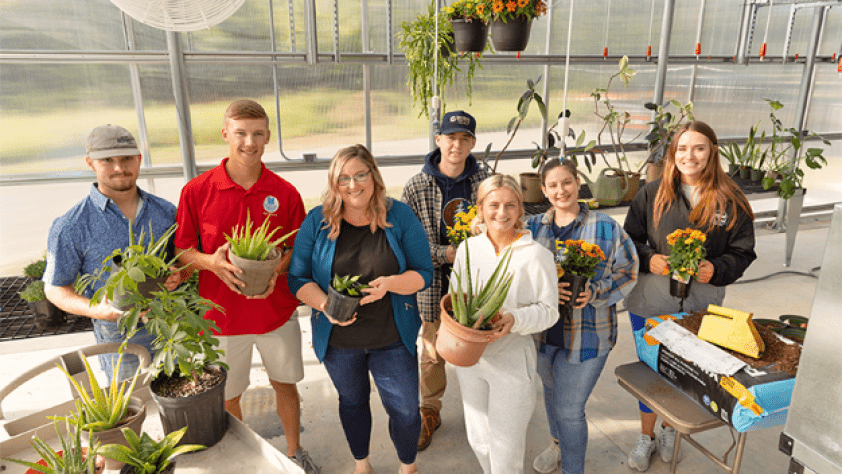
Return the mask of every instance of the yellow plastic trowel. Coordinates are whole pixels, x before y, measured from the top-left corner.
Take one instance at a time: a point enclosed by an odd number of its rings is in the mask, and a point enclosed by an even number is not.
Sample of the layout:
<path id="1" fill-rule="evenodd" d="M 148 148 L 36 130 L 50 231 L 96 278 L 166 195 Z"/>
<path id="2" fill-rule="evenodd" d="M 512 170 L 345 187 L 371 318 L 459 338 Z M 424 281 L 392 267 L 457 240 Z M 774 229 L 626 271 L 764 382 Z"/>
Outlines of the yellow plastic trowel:
<path id="1" fill-rule="evenodd" d="M 759 358 L 765 347 L 764 343 L 751 320 L 753 314 L 742 311 L 717 306 L 710 304 L 707 309 L 710 314 L 704 315 L 698 334 L 699 338 L 725 348 L 735 351 L 753 358 Z"/>

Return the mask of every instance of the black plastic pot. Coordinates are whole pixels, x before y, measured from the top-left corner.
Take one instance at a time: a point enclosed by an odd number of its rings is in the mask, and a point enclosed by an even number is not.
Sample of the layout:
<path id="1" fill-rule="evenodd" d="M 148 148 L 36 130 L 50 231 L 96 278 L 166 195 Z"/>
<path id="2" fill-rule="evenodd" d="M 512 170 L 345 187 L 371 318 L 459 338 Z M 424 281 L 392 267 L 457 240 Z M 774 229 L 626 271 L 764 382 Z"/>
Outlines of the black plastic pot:
<path id="1" fill-rule="evenodd" d="M 348 296 L 340 293 L 331 287 L 328 288 L 328 300 L 325 309 L 325 313 L 338 322 L 345 322 L 353 318 L 359 305 L 362 296 Z"/>
<path id="2" fill-rule="evenodd" d="M 779 332 L 785 328 L 789 327 L 788 325 L 780 321 L 771 319 L 764 319 L 752 319 L 752 322 L 757 326 L 762 326 L 776 332 Z"/>
<path id="3" fill-rule="evenodd" d="M 749 167 L 741 166 L 739 169 L 739 178 L 744 179 L 750 179 L 751 172 L 751 168 Z"/>
<path id="4" fill-rule="evenodd" d="M 44 330 L 57 327 L 63 324 L 66 320 L 66 313 L 57 307 L 48 300 L 41 300 L 34 302 L 29 302 L 28 304 L 33 312 L 34 324 L 37 329 Z"/>
<path id="5" fill-rule="evenodd" d="M 228 416 L 225 406 L 224 389 L 227 376 L 225 369 L 215 366 L 211 366 L 222 372 L 223 377 L 220 383 L 205 392 L 190 396 L 176 398 L 159 396 L 155 391 L 156 384 L 161 382 L 167 376 L 161 376 L 152 383 L 151 389 L 152 397 L 158 408 L 162 425 L 166 434 L 176 431 L 187 426 L 186 433 L 179 444 L 199 444 L 210 447 L 219 442 L 224 436 L 228 428 Z"/>
<path id="6" fill-rule="evenodd" d="M 486 47 L 488 36 L 488 25 L 480 20 L 471 21 L 467 21 L 463 19 L 455 19 L 451 21 L 453 29 L 455 49 L 461 52 L 482 52 Z"/>
<path id="7" fill-rule="evenodd" d="M 565 272 L 558 280 L 561 282 L 566 282 L 570 285 L 567 289 L 572 293 L 570 301 L 566 302 L 563 306 L 573 306 L 576 300 L 580 297 L 581 293 L 585 291 L 589 278 L 584 276 L 575 275 L 570 272 Z"/>
<path id="8" fill-rule="evenodd" d="M 690 282 L 692 284 L 692 279 L 685 283 L 683 281 L 677 280 L 674 278 L 670 278 L 670 296 L 685 299 L 689 293 Z"/>
<path id="9" fill-rule="evenodd" d="M 134 468 L 135 467 L 127 464 L 120 470 L 120 474 L 135 474 Z M 170 465 L 158 474 L 171 474 L 175 472 L 175 461 L 171 461 Z"/>
<path id="10" fill-rule="evenodd" d="M 765 171 L 761 169 L 754 169 L 752 168 L 750 172 L 750 177 L 751 181 L 753 181 L 757 182 L 762 180 L 765 174 Z"/>
<path id="11" fill-rule="evenodd" d="M 808 318 L 802 316 L 794 315 L 780 315 L 779 320 L 789 326 L 800 328 L 804 325 L 808 324 Z"/>
<path id="12" fill-rule="evenodd" d="M 729 164 L 728 172 L 729 176 L 737 176 L 739 172 L 740 168 L 739 165 L 735 164 Z"/>
<path id="13" fill-rule="evenodd" d="M 499 20 L 492 20 L 490 24 L 490 34 L 494 48 L 498 51 L 523 51 L 527 46 L 529 39 L 531 27 L 531 19 L 527 20 L 519 17 L 504 22 Z"/>

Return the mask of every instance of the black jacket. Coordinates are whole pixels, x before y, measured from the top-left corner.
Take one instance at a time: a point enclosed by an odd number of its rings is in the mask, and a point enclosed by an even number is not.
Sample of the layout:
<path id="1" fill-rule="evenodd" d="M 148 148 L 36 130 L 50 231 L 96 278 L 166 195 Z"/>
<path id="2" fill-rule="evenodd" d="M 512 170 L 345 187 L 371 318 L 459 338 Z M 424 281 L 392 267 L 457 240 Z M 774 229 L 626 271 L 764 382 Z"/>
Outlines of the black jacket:
<path id="1" fill-rule="evenodd" d="M 702 226 L 690 224 L 689 216 L 693 208 L 681 191 L 677 193 L 677 200 L 663 213 L 657 230 L 653 226 L 654 203 L 661 181 L 657 180 L 646 184 L 634 199 L 625 220 L 624 229 L 635 243 L 640 260 L 640 272 L 649 272 L 649 263 L 653 254 L 670 255 L 666 237 L 676 229 L 693 228 L 708 233 L 705 245 L 707 253 L 706 259 L 714 265 L 714 272 L 710 284 L 716 286 L 724 286 L 732 283 L 741 277 L 748 266 L 756 259 L 755 247 L 754 224 L 747 214 L 737 206 L 737 216 L 727 215 L 712 230 L 706 231 Z M 725 230 L 733 219 L 737 220 L 733 228 Z"/>

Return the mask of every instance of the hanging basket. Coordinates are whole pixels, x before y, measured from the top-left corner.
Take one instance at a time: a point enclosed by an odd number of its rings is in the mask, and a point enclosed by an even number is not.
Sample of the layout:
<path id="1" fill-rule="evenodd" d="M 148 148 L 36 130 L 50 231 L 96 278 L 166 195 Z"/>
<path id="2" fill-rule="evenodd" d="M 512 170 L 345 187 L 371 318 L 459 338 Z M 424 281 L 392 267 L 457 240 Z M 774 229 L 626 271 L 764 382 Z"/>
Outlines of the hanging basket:
<path id="1" fill-rule="evenodd" d="M 462 52 L 482 52 L 486 47 L 488 36 L 488 24 L 478 20 L 474 21 L 468 21 L 464 19 L 455 19 L 451 21 L 453 29 L 455 50 Z"/>
<path id="2" fill-rule="evenodd" d="M 467 367 L 475 365 L 481 357 L 488 343 L 488 331 L 475 329 L 464 326 L 458 322 L 451 316 L 452 308 L 451 296 L 448 292 L 442 299 L 440 303 L 441 313 L 441 325 L 437 334 L 436 351 L 444 360 L 456 366 Z"/>
<path id="3" fill-rule="evenodd" d="M 496 51 L 523 51 L 526 47 L 529 40 L 532 19 L 525 19 L 518 17 L 504 22 L 500 20 L 492 20 L 490 26 L 490 32 L 493 45 Z"/>

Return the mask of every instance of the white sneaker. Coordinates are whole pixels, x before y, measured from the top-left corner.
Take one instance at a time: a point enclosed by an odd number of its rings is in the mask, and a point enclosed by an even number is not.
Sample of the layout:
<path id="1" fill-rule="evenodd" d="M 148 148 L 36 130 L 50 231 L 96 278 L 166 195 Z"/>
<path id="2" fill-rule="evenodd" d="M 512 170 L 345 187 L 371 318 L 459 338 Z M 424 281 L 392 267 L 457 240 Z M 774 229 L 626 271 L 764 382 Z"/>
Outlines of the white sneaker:
<path id="1" fill-rule="evenodd" d="M 671 463 L 673 456 L 673 452 L 675 444 L 677 433 L 675 429 L 671 427 L 667 427 L 662 425 L 656 438 L 659 455 L 662 461 L 666 463 Z M 678 461 L 681 461 L 681 451 L 679 446 Z"/>
<path id="2" fill-rule="evenodd" d="M 655 440 L 654 440 L 645 434 L 641 434 L 638 438 L 636 446 L 630 453 L 628 457 L 628 464 L 630 468 L 643 472 L 649 469 L 651 457 L 657 449 Z"/>
<path id="3" fill-rule="evenodd" d="M 533 463 L 533 467 L 536 472 L 543 474 L 549 474 L 556 470 L 559 466 L 561 460 L 559 444 L 554 442 L 540 454 L 535 459 Z"/>

